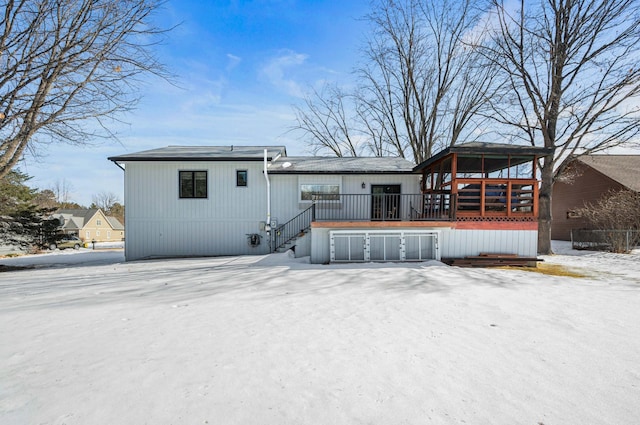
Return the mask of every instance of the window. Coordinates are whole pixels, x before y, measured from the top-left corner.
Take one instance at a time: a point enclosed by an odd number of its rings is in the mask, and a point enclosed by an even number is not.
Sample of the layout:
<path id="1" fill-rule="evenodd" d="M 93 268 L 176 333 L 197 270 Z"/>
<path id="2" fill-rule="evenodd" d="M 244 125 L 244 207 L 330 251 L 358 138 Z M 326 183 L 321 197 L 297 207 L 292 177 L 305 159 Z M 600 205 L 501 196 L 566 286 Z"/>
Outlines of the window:
<path id="1" fill-rule="evenodd" d="M 96 222 L 97 227 L 98 226 L 101 226 L 102 224 L 101 220 L 98 219 Z"/>
<path id="2" fill-rule="evenodd" d="M 179 171 L 179 198 L 207 198 L 207 171 Z"/>
<path id="3" fill-rule="evenodd" d="M 325 200 L 340 201 L 340 185 L 336 184 L 301 184 L 300 197 L 301 201 Z"/>
<path id="4" fill-rule="evenodd" d="M 236 186 L 239 187 L 247 187 L 247 170 L 236 170 Z"/>
<path id="5" fill-rule="evenodd" d="M 109 231 L 107 231 L 107 239 L 111 239 L 111 232 Z"/>
<path id="6" fill-rule="evenodd" d="M 100 232 L 98 229 L 96 232 L 96 236 L 100 236 Z"/>
<path id="7" fill-rule="evenodd" d="M 91 239 L 90 235 L 90 231 L 86 231 L 85 236 L 85 237 L 87 240 Z"/>

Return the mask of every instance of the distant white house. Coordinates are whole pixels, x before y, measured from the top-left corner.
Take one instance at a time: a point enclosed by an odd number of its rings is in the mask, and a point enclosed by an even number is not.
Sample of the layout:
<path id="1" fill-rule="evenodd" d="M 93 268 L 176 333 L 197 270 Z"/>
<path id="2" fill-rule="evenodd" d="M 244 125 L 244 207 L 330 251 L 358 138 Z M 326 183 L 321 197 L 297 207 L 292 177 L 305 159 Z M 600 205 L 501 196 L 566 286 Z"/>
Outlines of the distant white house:
<path id="1" fill-rule="evenodd" d="M 172 146 L 108 158 L 125 171 L 125 195 L 127 235 L 124 252 L 127 260 L 163 257 L 264 254 L 283 249 L 293 248 L 297 256 L 310 256 L 313 263 L 345 261 L 416 261 L 473 255 L 483 252 L 510 252 L 525 256 L 535 256 L 537 245 L 537 181 L 535 177 L 535 159 L 545 153 L 535 148 L 511 147 L 504 145 L 469 144 L 445 150 L 419 166 L 400 158 L 288 157 L 284 146 L 232 146 L 194 147 Z"/>
<path id="2" fill-rule="evenodd" d="M 125 237 L 125 230 L 123 225 L 117 218 L 110 216 L 106 216 L 102 210 L 98 208 L 85 209 L 62 209 L 55 212 L 52 216 L 60 220 L 62 233 L 69 235 L 75 235 L 85 242 L 97 241 L 98 242 L 105 242 L 122 241 Z"/>

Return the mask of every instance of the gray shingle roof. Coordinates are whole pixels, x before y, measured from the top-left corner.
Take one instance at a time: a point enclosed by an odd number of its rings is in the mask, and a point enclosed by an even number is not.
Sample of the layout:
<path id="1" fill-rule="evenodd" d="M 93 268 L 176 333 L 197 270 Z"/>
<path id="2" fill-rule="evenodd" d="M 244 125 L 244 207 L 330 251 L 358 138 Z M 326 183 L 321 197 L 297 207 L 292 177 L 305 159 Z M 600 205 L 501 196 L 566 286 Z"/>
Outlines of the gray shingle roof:
<path id="1" fill-rule="evenodd" d="M 63 218 L 65 222 L 63 228 L 66 230 L 81 230 L 85 225 L 100 209 L 61 209 L 52 214 L 52 216 L 58 218 Z M 124 227 L 120 221 L 114 217 L 105 215 L 106 218 L 113 230 L 124 230 Z"/>
<path id="2" fill-rule="evenodd" d="M 587 155 L 578 157 L 577 160 L 583 163 L 624 186 L 639 193 L 640 191 L 640 155 L 611 155 L 602 154 L 598 155 Z"/>
<path id="3" fill-rule="evenodd" d="M 124 230 L 124 226 L 123 225 L 117 218 L 110 216 L 105 216 L 107 220 L 110 224 L 113 230 Z"/>
<path id="4" fill-rule="evenodd" d="M 108 159 L 115 162 L 138 161 L 222 161 L 243 160 L 256 161 L 263 160 L 264 156 L 264 151 L 266 148 L 269 161 L 279 155 L 286 156 L 286 148 L 283 146 L 169 146 L 165 147 L 110 157 Z"/>
<path id="5" fill-rule="evenodd" d="M 54 213 L 54 217 L 63 216 L 65 220 L 69 220 L 68 221 L 65 227 L 67 229 L 80 229 L 84 226 L 85 222 L 91 219 L 98 211 L 98 209 L 60 209 Z"/>
<path id="6" fill-rule="evenodd" d="M 267 149 L 268 160 L 271 161 L 281 156 L 270 165 L 269 172 L 276 174 L 310 174 L 327 173 L 331 174 L 346 173 L 383 173 L 387 174 L 402 173 L 411 173 L 413 168 L 414 164 L 402 158 L 344 157 L 340 158 L 332 157 L 287 157 L 285 146 L 170 146 L 161 148 L 109 157 L 108 159 L 115 162 L 143 161 L 261 161 L 264 157 L 264 150 Z"/>
<path id="7" fill-rule="evenodd" d="M 401 158 L 387 157 L 283 157 L 269 166 L 269 173 L 274 174 L 347 174 L 351 173 L 356 174 L 403 174 L 412 173 L 414 165 L 412 162 Z"/>

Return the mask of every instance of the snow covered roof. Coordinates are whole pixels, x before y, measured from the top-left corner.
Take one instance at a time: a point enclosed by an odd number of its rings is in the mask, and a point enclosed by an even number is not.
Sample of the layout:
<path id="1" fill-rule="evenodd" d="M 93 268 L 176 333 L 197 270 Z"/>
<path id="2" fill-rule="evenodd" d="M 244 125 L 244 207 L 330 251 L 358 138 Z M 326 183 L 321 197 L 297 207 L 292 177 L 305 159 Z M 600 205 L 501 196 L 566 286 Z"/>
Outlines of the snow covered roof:
<path id="1" fill-rule="evenodd" d="M 264 150 L 267 149 L 268 160 L 271 160 L 279 155 L 286 156 L 286 148 L 282 146 L 231 146 L 171 146 L 110 157 L 108 159 L 114 162 L 139 161 L 231 161 L 235 160 L 256 161 L 260 161 L 264 159 Z"/>
<path id="2" fill-rule="evenodd" d="M 578 157 L 577 160 L 581 162 L 633 191 L 640 192 L 640 155 L 614 155 L 600 154 L 598 155 L 587 155 Z"/>

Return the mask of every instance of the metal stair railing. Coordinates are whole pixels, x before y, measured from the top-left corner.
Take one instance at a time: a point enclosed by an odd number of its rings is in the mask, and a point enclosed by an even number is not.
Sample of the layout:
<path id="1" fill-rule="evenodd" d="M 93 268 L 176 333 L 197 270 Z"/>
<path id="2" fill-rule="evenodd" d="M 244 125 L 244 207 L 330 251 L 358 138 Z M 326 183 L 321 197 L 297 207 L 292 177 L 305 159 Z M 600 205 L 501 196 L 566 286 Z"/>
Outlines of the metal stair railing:
<path id="1" fill-rule="evenodd" d="M 271 252 L 274 252 L 296 238 L 300 235 L 306 233 L 311 228 L 311 224 L 315 219 L 315 204 L 312 204 L 311 206 L 287 222 L 272 230 L 271 241 Z"/>

